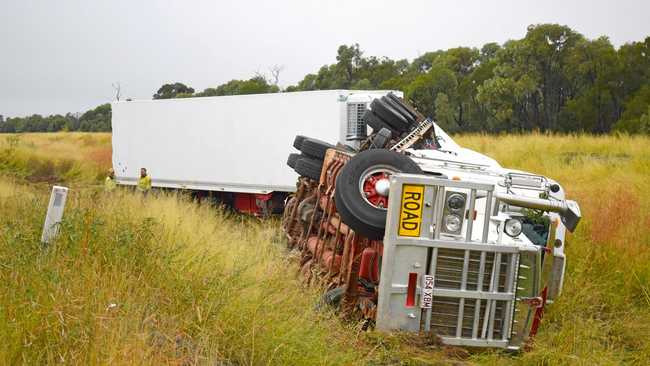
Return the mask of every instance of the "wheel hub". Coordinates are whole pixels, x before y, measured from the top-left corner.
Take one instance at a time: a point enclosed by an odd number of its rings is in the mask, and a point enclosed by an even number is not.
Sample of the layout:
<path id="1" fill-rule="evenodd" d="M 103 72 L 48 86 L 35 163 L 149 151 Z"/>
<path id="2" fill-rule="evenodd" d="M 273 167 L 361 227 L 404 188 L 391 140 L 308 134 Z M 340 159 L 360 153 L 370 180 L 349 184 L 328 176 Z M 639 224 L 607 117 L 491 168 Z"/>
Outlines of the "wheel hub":
<path id="1" fill-rule="evenodd" d="M 388 197 L 389 192 L 390 184 L 388 179 L 381 179 L 376 182 L 375 187 L 376 192 L 380 195 L 386 197 Z"/>
<path id="2" fill-rule="evenodd" d="M 363 184 L 363 189 L 366 200 L 372 205 L 379 208 L 386 208 L 388 204 L 388 197 L 390 184 L 389 182 L 390 172 L 380 171 L 367 175 Z"/>

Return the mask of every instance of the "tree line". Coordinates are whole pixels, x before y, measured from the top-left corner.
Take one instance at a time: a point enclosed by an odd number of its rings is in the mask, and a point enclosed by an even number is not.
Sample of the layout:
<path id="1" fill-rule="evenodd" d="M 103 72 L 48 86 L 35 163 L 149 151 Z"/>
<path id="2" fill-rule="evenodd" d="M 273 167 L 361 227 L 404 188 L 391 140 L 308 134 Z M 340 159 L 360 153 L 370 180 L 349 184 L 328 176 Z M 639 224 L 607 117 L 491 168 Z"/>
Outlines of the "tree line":
<path id="1" fill-rule="evenodd" d="M 358 44 L 340 46 L 337 51 L 336 63 L 322 66 L 317 72 L 308 74 L 298 83 L 282 89 L 278 86 L 280 68 L 272 69 L 272 79 L 259 74 L 248 80 L 234 80 L 199 92 L 180 82 L 164 84 L 152 97 L 160 99 L 337 89 L 369 90 L 384 89 L 400 90 L 424 114 L 433 118 L 445 129 L 451 132 L 547 131 L 605 133 L 612 131 L 623 131 L 631 133 L 650 133 L 650 36 L 644 40 L 626 44 L 616 49 L 606 36 L 591 40 L 566 26 L 554 24 L 529 25 L 525 38 L 507 41 L 503 44 L 487 43 L 480 48 L 460 47 L 424 53 L 411 61 L 364 55 Z"/>
<path id="2" fill-rule="evenodd" d="M 364 55 L 358 44 L 340 46 L 337 51 L 336 63 L 322 66 L 317 72 L 308 74 L 297 84 L 284 88 L 284 92 L 335 89 L 350 89 L 363 90 L 392 89 L 399 90 L 426 115 L 432 117 L 445 129 L 451 132 L 470 131 L 490 132 L 539 130 L 544 131 L 605 133 L 615 130 L 633 133 L 650 133 L 650 36 L 643 41 L 628 43 L 616 49 L 606 36 L 591 40 L 566 26 L 551 24 L 529 26 L 523 39 L 509 41 L 503 44 L 488 43 L 479 48 L 460 47 L 425 53 L 411 61 Z M 262 77 L 258 76 L 249 80 L 233 80 L 225 84 L 196 93 L 181 83 L 164 85 L 153 98 L 169 98 L 279 92 L 279 88 Z"/>
<path id="3" fill-rule="evenodd" d="M 81 115 L 69 113 L 62 115 L 59 114 L 55 115 L 43 116 L 36 114 L 25 117 L 8 118 L 5 120 L 0 115 L 0 133 L 44 132 L 71 131 L 102 132 L 111 131 L 111 108 L 110 104 L 103 104 L 95 108 L 87 111 Z"/>

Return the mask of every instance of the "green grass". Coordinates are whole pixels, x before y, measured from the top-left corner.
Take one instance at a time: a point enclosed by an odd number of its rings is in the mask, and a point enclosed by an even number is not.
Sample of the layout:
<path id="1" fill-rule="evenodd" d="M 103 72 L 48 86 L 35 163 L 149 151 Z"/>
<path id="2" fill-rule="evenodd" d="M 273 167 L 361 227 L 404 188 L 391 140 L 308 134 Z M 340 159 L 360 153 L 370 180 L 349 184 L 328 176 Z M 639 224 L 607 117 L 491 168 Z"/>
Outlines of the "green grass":
<path id="1" fill-rule="evenodd" d="M 650 138 L 622 136 L 559 136 L 538 134 L 493 136 L 471 135 L 457 137 L 460 144 L 488 154 L 507 166 L 544 174 L 557 179 L 581 206 L 584 221 L 566 243 L 568 263 L 564 292 L 546 314 L 539 333 L 529 351 L 515 355 L 493 350 L 474 352 L 440 346 L 429 340 L 405 335 L 358 331 L 357 325 L 344 322 L 328 311 L 315 311 L 319 292 L 303 287 L 297 278 L 298 264 L 287 256 L 277 221 L 263 221 L 232 215 L 175 195 L 151 196 L 145 200 L 127 191 L 108 196 L 92 187 L 106 166 L 90 155 L 110 148 L 108 135 L 61 134 L 21 135 L 14 159 L 2 154 L 0 170 L 0 339 L 0 364 L 190 364 L 277 365 L 433 365 L 440 364 L 535 365 L 650 364 Z M 60 181 L 73 186 L 58 240 L 45 249 L 39 243 L 50 186 L 33 178 L 35 169 L 28 159 L 54 163 Z M 78 165 L 79 175 L 66 178 L 55 162 L 68 159 Z M 6 136 L 0 138 L 0 150 L 10 147 Z"/>
<path id="2" fill-rule="evenodd" d="M 38 243 L 46 201 L 42 195 L 26 198 L 18 194 L 2 200 L 0 224 L 0 295 L 2 299 L 0 315 L 0 364 L 48 364 L 61 362 L 77 364 L 132 364 L 188 363 L 214 364 L 218 360 L 241 364 L 346 364 L 364 358 L 348 345 L 356 342 L 356 333 L 328 314 L 314 312 L 317 296 L 297 283 L 292 263 L 285 255 L 275 221 L 260 222 L 250 218 L 233 217 L 206 206 L 199 206 L 176 196 L 149 197 L 145 200 L 127 192 L 115 194 L 73 195 L 66 208 L 65 220 L 57 241 L 46 248 Z M 333 333 L 342 333 L 345 337 L 332 337 Z"/>

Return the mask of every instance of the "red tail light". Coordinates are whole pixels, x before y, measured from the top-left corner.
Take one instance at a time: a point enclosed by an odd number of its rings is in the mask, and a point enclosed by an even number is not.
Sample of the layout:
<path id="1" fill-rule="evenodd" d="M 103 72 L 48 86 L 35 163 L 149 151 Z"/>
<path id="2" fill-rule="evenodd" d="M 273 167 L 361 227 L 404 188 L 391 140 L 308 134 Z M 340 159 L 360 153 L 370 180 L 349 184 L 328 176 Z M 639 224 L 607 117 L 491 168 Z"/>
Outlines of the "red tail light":
<path id="1" fill-rule="evenodd" d="M 409 273 L 406 302 L 405 306 L 410 307 L 414 307 L 415 305 L 415 299 L 417 283 L 417 273 Z"/>

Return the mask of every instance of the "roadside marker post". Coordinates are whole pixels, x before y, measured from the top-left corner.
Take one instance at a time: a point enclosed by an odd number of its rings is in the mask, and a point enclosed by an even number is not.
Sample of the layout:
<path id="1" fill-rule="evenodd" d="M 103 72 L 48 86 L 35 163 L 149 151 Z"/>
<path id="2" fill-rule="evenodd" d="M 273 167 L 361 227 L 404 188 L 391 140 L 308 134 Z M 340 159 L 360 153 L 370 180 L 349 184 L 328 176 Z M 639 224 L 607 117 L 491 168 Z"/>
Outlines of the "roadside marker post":
<path id="1" fill-rule="evenodd" d="M 42 235 L 41 241 L 43 244 L 47 244 L 57 236 L 62 218 L 67 197 L 68 188 L 59 186 L 53 186 L 52 192 L 50 198 Z"/>

